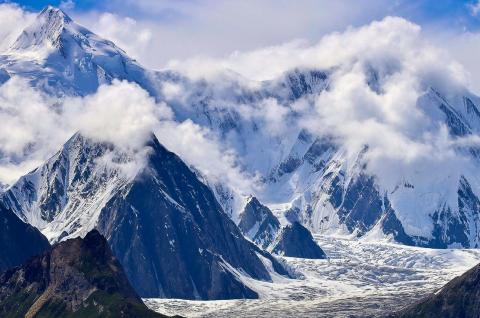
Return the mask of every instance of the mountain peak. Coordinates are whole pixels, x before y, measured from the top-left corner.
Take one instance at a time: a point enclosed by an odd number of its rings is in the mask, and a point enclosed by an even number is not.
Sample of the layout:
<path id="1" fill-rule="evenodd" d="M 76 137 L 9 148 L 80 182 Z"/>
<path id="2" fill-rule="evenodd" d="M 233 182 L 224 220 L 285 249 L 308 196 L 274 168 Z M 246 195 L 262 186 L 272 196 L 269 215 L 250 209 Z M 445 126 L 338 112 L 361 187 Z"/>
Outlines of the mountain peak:
<path id="1" fill-rule="evenodd" d="M 68 23 L 72 22 L 72 19 L 62 10 L 53 6 L 49 5 L 48 5 L 39 13 L 38 17 L 41 18 L 45 19 L 47 21 L 51 20 L 62 21 Z"/>
<path id="2" fill-rule="evenodd" d="M 60 43 L 60 38 L 66 26 L 72 23 L 73 21 L 67 14 L 60 9 L 52 6 L 46 6 L 38 15 L 32 24 L 27 27 L 17 39 L 11 49 L 18 50 L 23 50 L 34 47 L 40 47 L 45 45 L 49 46 L 59 47 Z"/>

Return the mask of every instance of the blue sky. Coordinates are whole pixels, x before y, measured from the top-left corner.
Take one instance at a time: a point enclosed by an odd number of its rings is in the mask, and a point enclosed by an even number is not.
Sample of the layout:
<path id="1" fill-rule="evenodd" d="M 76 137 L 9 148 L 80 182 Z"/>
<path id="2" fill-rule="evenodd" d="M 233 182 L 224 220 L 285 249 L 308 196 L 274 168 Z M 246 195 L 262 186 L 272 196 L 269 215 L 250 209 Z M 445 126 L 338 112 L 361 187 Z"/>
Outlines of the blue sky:
<path id="1" fill-rule="evenodd" d="M 325 35 L 335 31 L 342 31 L 351 26 L 358 27 L 388 16 L 400 16 L 421 26 L 424 32 L 434 40 L 446 43 L 459 35 L 479 34 L 476 38 L 471 37 L 462 39 L 455 48 L 459 59 L 467 62 L 476 61 L 477 54 L 464 54 L 469 50 L 479 54 L 480 44 L 480 0 L 294 0 L 107 0 L 26 0 L 10 1 L 0 0 L 0 3 L 16 3 L 26 11 L 33 12 L 38 11 L 48 4 L 61 7 L 78 22 L 102 36 L 112 40 L 145 65 L 159 69 L 172 59 L 185 59 L 194 56 L 203 56 L 216 57 L 228 55 L 237 51 L 248 51 L 267 46 L 273 46 L 300 39 L 315 43 Z"/>
<path id="2" fill-rule="evenodd" d="M 472 15 L 471 5 L 473 6 L 479 1 L 473 0 L 395 0 L 373 1 L 364 0 L 360 1 L 343 1 L 347 3 L 361 2 L 365 3 L 372 2 L 382 2 L 386 4 L 384 12 L 386 14 L 401 16 L 421 25 L 428 24 L 440 24 L 454 28 L 463 28 L 471 30 L 480 28 L 480 17 Z M 136 18 L 153 19 L 179 17 L 183 17 L 182 13 L 178 8 L 180 2 L 182 6 L 201 6 L 203 2 L 211 2 L 213 1 L 191 0 L 153 0 L 127 1 L 111 0 L 107 1 L 103 0 L 79 0 L 75 1 L 55 0 L 26 0 L 10 1 L 0 0 L 0 2 L 14 2 L 19 4 L 30 10 L 39 10 L 48 4 L 59 6 L 68 2 L 74 3 L 75 10 L 80 11 L 91 11 L 91 10 L 112 12 L 122 15 L 128 15 Z M 298 1 L 300 7 L 303 1 Z"/>

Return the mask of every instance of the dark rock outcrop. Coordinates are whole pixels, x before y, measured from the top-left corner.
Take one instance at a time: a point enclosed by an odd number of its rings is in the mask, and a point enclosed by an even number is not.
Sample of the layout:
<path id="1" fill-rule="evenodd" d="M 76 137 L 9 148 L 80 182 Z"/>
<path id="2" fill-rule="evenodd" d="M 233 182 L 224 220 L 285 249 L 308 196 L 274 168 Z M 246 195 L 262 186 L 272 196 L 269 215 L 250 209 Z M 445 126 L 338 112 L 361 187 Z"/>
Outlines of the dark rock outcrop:
<path id="1" fill-rule="evenodd" d="M 429 296 L 396 314 L 392 317 L 403 318 L 435 318 L 439 317 L 446 318 L 476 318 L 480 317 L 480 264 L 474 267 L 461 276 L 457 277 L 448 283 L 437 292 Z"/>
<path id="2" fill-rule="evenodd" d="M 265 249 L 273 242 L 280 228 L 280 224 L 277 218 L 273 214 L 268 207 L 261 204 L 256 197 L 250 197 L 247 202 L 240 216 L 240 220 L 238 226 L 244 235 L 261 247 Z"/>
<path id="3" fill-rule="evenodd" d="M 284 227 L 271 248 L 273 253 L 290 257 L 306 258 L 311 259 L 322 259 L 326 258 L 326 254 L 316 243 L 309 230 L 297 222 L 295 222 Z"/>
<path id="4" fill-rule="evenodd" d="M 39 254 L 48 249 L 50 246 L 47 239 L 34 227 L 21 221 L 12 211 L 7 208 L 0 202 L 0 272 L 12 267 L 20 265 L 33 256 Z"/>
<path id="5" fill-rule="evenodd" d="M 65 241 L 56 245 L 50 250 L 30 260 L 23 265 L 6 271 L 0 277 L 0 317 L 164 317 L 147 308 L 131 286 L 120 264 L 114 257 L 104 237 L 97 231 L 93 230 L 87 234 L 84 239 L 78 238 Z"/>
<path id="6" fill-rule="evenodd" d="M 272 262 L 274 269 L 281 274 L 287 274 L 281 265 L 269 254 L 245 239 L 237 227 L 220 206 L 211 190 L 197 178 L 194 172 L 187 167 L 178 156 L 164 148 L 153 135 L 148 145 L 150 149 L 145 169 L 127 186 L 110 200 L 101 211 L 97 227 L 107 238 L 114 252 L 124 267 L 130 280 L 142 297 L 156 297 L 198 299 L 215 299 L 258 298 L 257 293 L 245 285 L 238 273 L 243 272 L 255 279 L 271 281 L 270 273 L 260 258 L 265 258 Z"/>

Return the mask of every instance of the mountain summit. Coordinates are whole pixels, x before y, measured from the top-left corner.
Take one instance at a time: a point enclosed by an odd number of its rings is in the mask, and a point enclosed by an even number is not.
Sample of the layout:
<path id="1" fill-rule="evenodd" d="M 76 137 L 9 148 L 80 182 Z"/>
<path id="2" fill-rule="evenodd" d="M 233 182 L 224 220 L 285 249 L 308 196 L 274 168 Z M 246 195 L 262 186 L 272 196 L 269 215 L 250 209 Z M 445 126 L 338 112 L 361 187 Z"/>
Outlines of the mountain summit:
<path id="1" fill-rule="evenodd" d="M 18 50 L 24 50 L 42 46 L 45 45 L 50 45 L 59 48 L 62 44 L 62 36 L 64 32 L 73 22 L 71 18 L 65 13 L 61 9 L 50 6 L 43 9 L 32 24 L 24 30 L 13 45 L 11 49 Z"/>
<path id="2" fill-rule="evenodd" d="M 87 95 L 96 91 L 100 85 L 112 83 L 113 79 L 126 80 L 140 84 L 144 88 L 153 92 L 149 73 L 133 59 L 111 41 L 104 39 L 75 22 L 65 13 L 60 9 L 48 5 L 20 35 L 13 44 L 0 58 L 0 69 L 4 69 L 4 72 L 15 74 L 27 79 L 32 85 L 52 95 L 58 96 L 71 95 Z"/>

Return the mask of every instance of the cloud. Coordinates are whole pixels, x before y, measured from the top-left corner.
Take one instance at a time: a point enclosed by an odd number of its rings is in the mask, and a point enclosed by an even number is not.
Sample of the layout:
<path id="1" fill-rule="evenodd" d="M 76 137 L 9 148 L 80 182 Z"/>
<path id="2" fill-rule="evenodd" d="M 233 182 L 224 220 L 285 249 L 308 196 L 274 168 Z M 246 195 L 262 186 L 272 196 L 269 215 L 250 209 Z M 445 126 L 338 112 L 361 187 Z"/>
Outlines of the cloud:
<path id="1" fill-rule="evenodd" d="M 164 104 L 156 104 L 150 96 L 142 89 L 138 85 L 125 82 L 114 81 L 112 85 L 100 87 L 97 93 L 83 98 L 67 98 L 63 100 L 54 99 L 29 86 L 27 82 L 17 77 L 13 77 L 0 87 L 0 121 L 4 124 L 0 125 L 0 150 L 2 154 L 0 162 L 0 181 L 4 183 L 11 183 L 23 173 L 27 172 L 52 155 L 61 147 L 70 136 L 79 131 L 86 136 L 102 142 L 111 142 L 125 150 L 134 151 L 140 150 L 153 128 L 162 120 L 170 120 L 172 111 Z"/>
<path id="2" fill-rule="evenodd" d="M 257 176 L 249 174 L 242 170 L 238 162 L 238 154 L 230 148 L 226 147 L 219 139 L 206 128 L 194 123 L 190 119 L 180 123 L 176 122 L 164 122 L 156 128 L 155 133 L 160 142 L 169 149 L 177 154 L 185 161 L 200 171 L 209 182 L 214 183 L 218 182 L 228 186 L 244 195 L 254 193 Z"/>
<path id="3" fill-rule="evenodd" d="M 472 15 L 472 16 L 477 17 L 480 12 L 480 1 L 476 1 L 476 2 L 468 4 L 468 8 L 469 8 Z"/>
<path id="4" fill-rule="evenodd" d="M 79 130 L 92 137 L 113 142 L 126 148 L 136 148 L 152 129 L 163 144 L 210 179 L 223 182 L 245 194 L 257 191 L 258 171 L 263 178 L 287 155 L 301 130 L 306 129 L 315 135 L 332 137 L 354 159 L 365 145 L 370 146 L 366 157 L 368 170 L 379 177 L 383 190 L 390 190 L 403 178 L 413 178 L 419 170 L 424 189 L 448 176 L 456 176 L 448 180 L 457 180 L 460 173 L 471 170 L 469 158 L 457 151 L 458 146 L 467 147 L 478 142 L 475 138 L 451 139 L 441 116 L 430 109 L 428 104 L 418 104 L 419 99 L 433 87 L 453 100 L 469 82 L 469 73 L 443 50 L 430 44 L 419 26 L 401 18 L 389 17 L 361 27 L 350 27 L 343 31 L 329 34 L 314 44 L 305 39 L 243 52 L 238 51 L 225 57 L 179 59 L 168 64 L 187 76 L 188 80 L 161 84 L 165 104 L 156 102 L 135 84 L 116 82 L 110 86 L 102 86 L 96 94 L 82 98 L 66 98 L 59 107 L 46 96 L 27 87 L 17 79 L 10 80 L 0 90 L 0 96 L 3 100 L 2 121 L 10 123 L 0 135 L 0 148 L 9 158 L 0 167 L 25 167 L 27 162 L 38 162 L 60 146 L 72 132 Z M 163 51 L 160 46 L 150 50 L 151 42 L 157 39 L 157 26 L 111 14 L 96 15 L 99 29 L 132 45 L 131 51 L 143 46 L 147 49 L 137 51 L 140 57 L 145 50 L 156 54 Z M 287 96 L 283 74 L 295 68 L 329 70 L 328 88 L 313 96 L 292 102 Z M 179 22 L 178 38 L 162 42 L 165 48 L 194 45 L 208 28 L 199 30 L 199 37 L 191 33 L 191 22 Z M 134 37 L 141 29 L 147 34 L 144 39 Z M 245 33 L 254 34 L 251 25 L 246 25 Z M 14 138 L 7 138 L 9 130 L 16 131 Z M 180 40 L 188 36 L 193 41 L 186 44 Z M 223 9 L 233 10 L 236 5 L 228 4 Z M 271 34 L 281 33 L 281 27 Z M 226 38 L 220 37 L 221 42 L 227 43 Z M 22 105 L 20 110 L 13 105 Z"/>
<path id="5" fill-rule="evenodd" d="M 132 18 L 119 16 L 119 15 L 107 12 L 100 13 L 92 12 L 79 17 L 79 22 L 87 25 L 93 31 L 104 38 L 112 41 L 121 48 L 126 51 L 129 56 L 142 60 L 146 54 L 150 54 L 155 55 L 155 52 L 151 52 L 153 40 L 153 32 L 149 27 L 140 23 L 136 20 Z"/>
<path id="6" fill-rule="evenodd" d="M 130 52 L 134 52 L 139 61 L 152 68 L 163 68 L 170 59 L 182 59 L 200 56 L 222 57 L 235 51 L 244 51 L 299 39 L 316 40 L 326 33 L 353 25 L 359 25 L 381 15 L 392 5 L 380 0 L 371 0 L 360 3 L 353 2 L 347 3 L 322 0 L 305 0 L 300 4 L 287 1 L 216 1 L 212 0 L 202 1 L 150 1 L 110 1 L 105 7 L 106 12 L 99 13 L 91 12 L 77 12 L 73 15 L 78 21 L 102 35 L 107 35 Z M 140 47 L 136 48 L 135 34 L 150 34 L 148 41 L 138 43 Z M 99 21 L 104 13 L 109 17 L 103 24 Z M 136 23 L 127 23 L 127 18 Z"/>
<path id="7" fill-rule="evenodd" d="M 237 53 L 224 58 L 197 58 L 170 65 L 201 84 L 205 79 L 209 86 L 201 86 L 201 99 L 207 100 L 206 106 L 197 99 L 188 96 L 189 86 L 176 89 L 184 93 L 178 103 L 191 110 L 192 118 L 200 111 L 226 119 L 234 117 L 235 129 L 218 128 L 218 135 L 229 148 L 237 149 L 237 161 L 246 165 L 251 173 L 259 170 L 266 177 L 277 161 L 287 156 L 301 128 L 315 135 L 332 137 L 347 154 L 348 162 L 354 161 L 366 144 L 369 148 L 365 158 L 368 171 L 377 177 L 382 191 L 392 191 L 401 180 L 417 180 L 419 193 L 438 190 L 448 182 L 449 192 L 455 195 L 461 173 L 475 174 L 474 164 L 465 151 L 458 151 L 459 147 L 468 148 L 478 144 L 478 137 L 453 138 L 446 128 L 443 115 L 438 109 L 438 103 L 425 97 L 433 94 L 430 87 L 440 92 L 459 110 L 463 107 L 461 96 L 466 93 L 464 87 L 469 85 L 469 73 L 441 47 L 434 46 L 426 39 L 419 26 L 401 18 L 389 17 L 365 26 L 327 35 L 315 44 L 298 41 L 243 53 Z M 312 98 L 305 98 L 292 102 L 286 99 L 278 78 L 294 68 L 328 70 L 329 75 L 327 88 Z M 256 91 L 273 84 L 274 92 Z M 272 84 L 258 82 L 273 79 Z M 248 79 L 254 79 L 253 85 Z"/>
<path id="8" fill-rule="evenodd" d="M 65 0 L 60 2 L 59 7 L 61 9 L 64 11 L 70 11 L 74 9 L 75 7 L 75 2 L 72 0 Z"/>
<path id="9" fill-rule="evenodd" d="M 98 163 L 105 166 L 123 171 L 127 177 L 132 177 L 143 166 L 146 153 L 143 145 L 153 131 L 165 146 L 179 155 L 186 163 L 195 167 L 211 182 L 218 182 L 231 185 L 238 191 L 247 194 L 253 191 L 254 177 L 246 174 L 239 168 L 236 154 L 222 145 L 207 129 L 188 120 L 181 122 L 174 121 L 172 109 L 163 102 L 157 102 L 144 90 L 135 84 L 124 81 L 115 81 L 110 85 L 100 86 L 97 92 L 85 97 L 67 97 L 61 100 L 52 98 L 33 88 L 24 80 L 14 76 L 0 87 L 0 133 L 0 183 L 11 184 L 22 175 L 34 169 L 59 150 L 66 140 L 76 132 L 97 141 L 113 143 L 118 151 L 124 152 L 130 156 L 130 160 L 121 164 L 115 159 L 116 153 L 107 153 Z"/>
<path id="10" fill-rule="evenodd" d="M 4 3 L 0 5 L 0 52 L 6 50 L 14 41 L 26 26 L 30 24 L 33 20 L 36 15 L 25 11 L 15 4 L 11 3 Z"/>
<path id="11" fill-rule="evenodd" d="M 173 115 L 169 107 L 162 103 L 156 104 L 153 98 L 144 90 L 137 85 L 123 81 L 114 81 L 112 85 L 106 86 L 101 86 L 95 94 L 81 98 L 67 98 L 64 102 L 62 117 L 71 125 L 88 137 L 104 141 L 108 141 L 125 148 L 132 149 L 142 147 L 143 143 L 161 120 L 170 120 Z"/>

